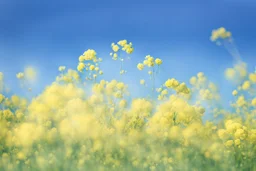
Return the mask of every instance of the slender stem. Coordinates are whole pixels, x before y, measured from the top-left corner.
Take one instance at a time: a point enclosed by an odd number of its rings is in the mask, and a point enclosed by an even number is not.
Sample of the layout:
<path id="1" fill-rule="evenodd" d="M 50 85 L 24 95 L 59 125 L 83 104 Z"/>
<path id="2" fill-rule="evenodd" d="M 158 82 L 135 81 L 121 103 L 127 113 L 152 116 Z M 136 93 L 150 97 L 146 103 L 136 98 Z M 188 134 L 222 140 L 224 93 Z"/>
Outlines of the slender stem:
<path id="1" fill-rule="evenodd" d="M 152 101 L 154 99 L 154 95 L 155 85 L 155 75 L 154 66 L 152 69 Z"/>
<path id="2" fill-rule="evenodd" d="M 119 50 L 118 58 L 119 58 L 121 62 L 120 67 L 120 71 L 121 73 L 123 69 L 123 61 L 121 57 L 121 52 Z M 121 77 L 121 82 L 123 77 L 123 75 L 122 77 L 123 73 L 121 74 L 120 72 Z"/>

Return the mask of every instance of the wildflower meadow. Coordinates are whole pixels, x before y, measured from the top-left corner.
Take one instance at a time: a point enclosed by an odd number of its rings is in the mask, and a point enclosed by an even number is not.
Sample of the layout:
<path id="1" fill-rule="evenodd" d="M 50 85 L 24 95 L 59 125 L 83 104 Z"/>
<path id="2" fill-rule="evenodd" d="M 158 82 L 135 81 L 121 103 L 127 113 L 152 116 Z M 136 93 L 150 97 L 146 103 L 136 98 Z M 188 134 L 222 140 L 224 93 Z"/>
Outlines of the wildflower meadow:
<path id="1" fill-rule="evenodd" d="M 76 69 L 65 66 L 59 66 L 55 81 L 45 87 L 41 93 L 31 98 L 24 97 L 8 93 L 8 85 L 4 82 L 10 78 L 5 77 L 4 73 L 0 73 L 0 170 L 7 171 L 87 171 L 122 170 L 144 170 L 197 171 L 201 170 L 214 171 L 252 171 L 256 169 L 256 71 L 248 68 L 246 63 L 242 61 L 234 43 L 231 32 L 222 27 L 208 32 L 213 46 L 224 47 L 234 58 L 235 64 L 223 71 L 225 77 L 230 83 L 236 85 L 236 89 L 232 89 L 229 93 L 233 96 L 232 101 L 228 107 L 220 107 L 218 103 L 221 96 L 219 92 L 223 87 L 219 87 L 213 81 L 209 80 L 203 71 L 196 73 L 188 80 L 189 84 L 178 78 L 170 77 L 159 85 L 155 80 L 164 72 L 159 72 L 164 61 L 161 57 L 155 57 L 150 55 L 142 56 L 137 66 L 137 72 L 145 72 L 147 76 L 138 82 L 137 86 L 147 91 L 147 96 L 133 98 L 133 92 L 129 90 L 129 85 L 119 79 L 103 80 L 104 70 L 100 67 L 106 58 L 113 58 L 112 62 L 116 64 L 116 72 L 120 72 L 120 78 L 125 78 L 128 70 L 125 66 L 127 60 L 133 60 L 133 52 L 137 50 L 133 43 L 127 40 L 122 40 L 109 44 L 109 53 L 100 58 L 94 49 L 88 49 L 79 56 L 73 58 L 77 65 Z M 15 75 L 21 87 L 26 93 L 31 92 L 30 81 L 36 78 L 36 69 L 29 67 Z M 203 119 L 207 116 L 211 119 Z"/>

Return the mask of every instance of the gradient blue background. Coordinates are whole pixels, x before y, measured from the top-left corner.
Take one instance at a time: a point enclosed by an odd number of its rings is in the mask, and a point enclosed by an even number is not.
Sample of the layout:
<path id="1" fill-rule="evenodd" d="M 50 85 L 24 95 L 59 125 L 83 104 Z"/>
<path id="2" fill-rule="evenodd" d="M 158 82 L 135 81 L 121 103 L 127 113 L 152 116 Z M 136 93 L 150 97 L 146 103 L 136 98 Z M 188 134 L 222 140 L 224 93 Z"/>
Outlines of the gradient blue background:
<path id="1" fill-rule="evenodd" d="M 36 67 L 39 73 L 37 84 L 33 88 L 36 94 L 41 92 L 45 86 L 50 84 L 58 74 L 58 65 L 65 65 L 70 68 L 76 68 L 79 56 L 89 48 L 95 49 L 99 57 L 103 57 L 102 67 L 105 79 L 119 78 L 119 64 L 111 60 L 109 54 L 111 50 L 110 43 L 125 39 L 133 42 L 135 50 L 130 61 L 125 64 L 128 74 L 124 77 L 134 94 L 143 92 L 139 87 L 139 80 L 148 74 L 137 71 L 136 64 L 143 60 L 145 56 L 149 54 L 153 56 L 162 58 L 164 62 L 162 67 L 164 72 L 158 79 L 158 83 L 164 82 L 168 77 L 174 77 L 181 81 L 188 82 L 190 77 L 201 71 L 221 87 L 221 92 L 226 102 L 232 91 L 232 85 L 224 79 L 224 69 L 232 66 L 234 61 L 231 55 L 222 47 L 217 46 L 209 40 L 211 31 L 222 26 L 231 31 L 244 61 L 248 63 L 249 70 L 253 71 L 256 61 L 256 2 L 252 0 L 196 0 L 192 1 L 178 0 L 153 1 L 149 0 L 111 1 L 96 0 L 92 1 L 58 1 L 46 0 L 42 1 L 36 0 L 0 0 L 0 71 L 4 72 L 7 84 L 11 87 L 13 92 L 20 93 L 18 82 L 15 76 L 17 72 L 23 71 L 24 67 L 30 65 Z"/>

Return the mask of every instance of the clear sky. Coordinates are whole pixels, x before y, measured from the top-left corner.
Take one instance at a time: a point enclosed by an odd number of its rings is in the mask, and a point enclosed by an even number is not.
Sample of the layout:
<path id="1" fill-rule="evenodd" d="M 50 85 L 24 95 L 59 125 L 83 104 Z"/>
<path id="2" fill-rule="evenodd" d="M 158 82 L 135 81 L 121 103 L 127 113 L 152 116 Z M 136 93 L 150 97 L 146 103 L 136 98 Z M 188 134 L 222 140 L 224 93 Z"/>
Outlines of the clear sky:
<path id="1" fill-rule="evenodd" d="M 234 39 L 244 61 L 248 63 L 249 70 L 253 70 L 256 63 L 256 1 L 252 0 L 186 0 L 159 0 L 155 1 L 149 0 L 111 1 L 103 0 L 63 1 L 53 0 L 0 0 L 0 70 L 5 74 L 7 82 L 14 92 L 18 93 L 18 83 L 15 76 L 17 72 L 23 71 L 24 67 L 31 65 L 37 68 L 39 73 L 37 84 L 33 88 L 35 93 L 39 93 L 47 85 L 53 81 L 58 73 L 58 65 L 64 65 L 75 69 L 80 55 L 89 48 L 95 49 L 99 57 L 103 58 L 102 66 L 105 79 L 118 78 L 119 72 L 116 62 L 111 60 L 109 54 L 111 50 L 110 43 L 125 39 L 134 43 L 135 50 L 130 61 L 125 64 L 128 73 L 125 77 L 125 82 L 129 83 L 134 93 L 139 92 L 139 80 L 148 75 L 139 72 L 136 67 L 137 63 L 143 60 L 145 56 L 149 54 L 163 59 L 163 68 L 164 72 L 159 78 L 158 82 L 163 82 L 168 78 L 174 77 L 178 80 L 188 82 L 190 77 L 201 71 L 212 80 L 220 86 L 223 95 L 230 95 L 232 91 L 230 84 L 224 80 L 224 69 L 233 65 L 233 59 L 224 48 L 217 46 L 209 40 L 212 30 L 222 26 L 232 32 Z"/>

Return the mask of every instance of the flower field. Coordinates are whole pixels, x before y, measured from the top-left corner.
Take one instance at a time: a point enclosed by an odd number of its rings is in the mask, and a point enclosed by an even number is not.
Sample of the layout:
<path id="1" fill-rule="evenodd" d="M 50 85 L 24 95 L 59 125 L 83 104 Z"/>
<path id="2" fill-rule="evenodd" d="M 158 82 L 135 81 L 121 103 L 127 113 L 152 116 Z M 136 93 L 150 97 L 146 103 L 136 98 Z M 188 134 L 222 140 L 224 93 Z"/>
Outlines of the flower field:
<path id="1" fill-rule="evenodd" d="M 229 91 L 234 97 L 228 108 L 219 107 L 217 103 L 221 97 L 218 86 L 211 82 L 203 72 L 195 73 L 188 85 L 177 78 L 170 78 L 158 86 L 155 80 L 164 61 L 160 58 L 156 58 L 150 55 L 141 58 L 141 62 L 137 64 L 137 72 L 147 72 L 148 77 L 139 81 L 138 86 L 144 88 L 149 86 L 148 97 L 130 98 L 132 93 L 126 83 L 119 80 L 105 80 L 100 78 L 105 75 L 100 65 L 104 62 L 104 58 L 98 58 L 96 51 L 92 49 L 87 50 L 77 58 L 77 68 L 70 69 L 65 66 L 60 66 L 58 75 L 55 82 L 45 88 L 38 96 L 28 99 L 15 95 L 7 95 L 6 90 L 7 86 L 4 81 L 4 74 L 0 72 L 0 170 L 9 171 L 45 171 L 122 170 L 158 170 L 191 171 L 207 170 L 212 171 L 247 171 L 256 170 L 256 72 L 248 69 L 246 64 L 241 60 L 238 52 L 233 44 L 232 34 L 224 28 L 213 30 L 210 40 L 218 45 L 225 47 L 235 60 L 235 64 L 223 72 L 231 84 L 235 84 L 237 88 Z M 124 39 L 110 45 L 110 58 L 120 66 L 120 73 L 123 78 L 126 74 L 125 63 L 128 57 L 132 59 L 132 54 L 135 49 L 132 43 Z M 16 77 L 26 91 L 34 91 L 29 87 L 29 83 L 35 79 L 36 75 L 34 68 L 28 68 L 23 72 L 17 73 Z M 203 120 L 205 115 L 210 116 L 215 119 Z"/>

